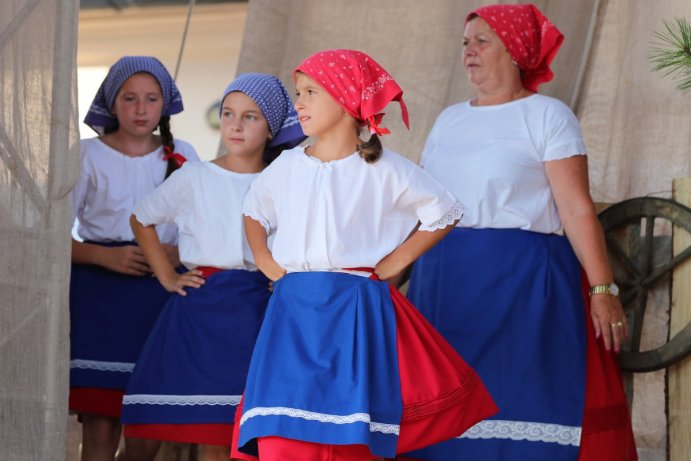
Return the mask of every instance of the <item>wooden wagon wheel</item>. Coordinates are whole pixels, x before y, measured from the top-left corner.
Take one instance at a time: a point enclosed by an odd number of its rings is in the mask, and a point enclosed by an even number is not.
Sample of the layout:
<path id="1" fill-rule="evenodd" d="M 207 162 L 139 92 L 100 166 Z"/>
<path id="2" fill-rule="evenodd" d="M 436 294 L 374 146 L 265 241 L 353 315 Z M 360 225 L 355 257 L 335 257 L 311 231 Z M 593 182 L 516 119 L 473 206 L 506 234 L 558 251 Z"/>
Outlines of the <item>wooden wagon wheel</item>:
<path id="1" fill-rule="evenodd" d="M 654 254 L 660 254 L 653 250 L 666 240 L 669 244 L 669 233 L 656 235 L 660 228 L 670 230 L 670 223 L 691 233 L 691 209 L 673 201 L 660 198 L 647 197 L 627 200 L 607 208 L 598 215 L 604 229 L 610 260 L 612 264 L 616 283 L 620 286 L 620 298 L 626 312 L 630 335 L 628 343 L 619 356 L 619 361 L 623 370 L 637 372 L 647 372 L 664 368 L 682 359 L 691 352 L 691 322 L 663 345 L 653 350 L 640 351 L 642 328 L 649 292 L 658 283 L 672 272 L 674 268 L 691 256 L 691 246 L 685 249 L 675 257 L 671 257 L 671 249 L 667 248 L 668 258 L 662 262 L 654 260 Z"/>

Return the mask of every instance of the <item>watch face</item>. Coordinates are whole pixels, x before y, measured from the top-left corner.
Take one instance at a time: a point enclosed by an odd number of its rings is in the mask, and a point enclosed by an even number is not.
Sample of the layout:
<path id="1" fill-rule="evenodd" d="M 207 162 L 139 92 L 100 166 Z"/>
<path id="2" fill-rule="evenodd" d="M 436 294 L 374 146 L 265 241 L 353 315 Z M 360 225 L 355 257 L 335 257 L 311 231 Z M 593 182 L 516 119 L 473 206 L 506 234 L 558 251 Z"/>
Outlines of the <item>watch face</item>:
<path id="1" fill-rule="evenodd" d="M 610 291 L 611 295 L 616 296 L 620 295 L 619 294 L 619 288 L 615 283 L 611 283 L 609 287 L 610 287 Z"/>

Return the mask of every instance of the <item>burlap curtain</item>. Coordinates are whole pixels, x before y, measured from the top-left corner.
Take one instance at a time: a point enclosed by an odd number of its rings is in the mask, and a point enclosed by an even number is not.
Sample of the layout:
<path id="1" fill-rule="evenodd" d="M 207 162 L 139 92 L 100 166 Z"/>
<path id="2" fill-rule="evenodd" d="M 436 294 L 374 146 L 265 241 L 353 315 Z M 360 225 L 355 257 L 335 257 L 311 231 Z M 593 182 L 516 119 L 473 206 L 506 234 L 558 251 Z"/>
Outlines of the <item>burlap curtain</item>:
<path id="1" fill-rule="evenodd" d="M 66 196 L 78 173 L 78 137 L 76 121 L 76 52 L 78 0 L 3 0 L 0 4 L 0 259 L 0 427 L 0 460 L 59 460 L 65 457 L 65 440 L 67 381 L 69 367 L 68 352 L 68 313 L 67 306 L 70 252 L 70 210 Z"/>
<path id="2" fill-rule="evenodd" d="M 61 460 L 64 455 L 68 361 L 68 291 L 70 210 L 65 198 L 78 172 L 75 63 L 78 0 L 1 0 L 0 5 L 0 225 L 0 387 L 0 460 Z M 687 0 L 589 0 L 569 1 L 534 1 L 564 31 L 567 41 L 554 62 L 556 79 L 542 89 L 570 104 L 579 116 L 590 155 L 590 173 L 595 200 L 611 202 L 653 193 L 669 197 L 671 178 L 691 175 L 691 158 L 688 153 L 691 136 L 691 112 L 687 109 L 691 96 L 678 93 L 671 81 L 651 72 L 647 61 L 654 30 L 662 30 L 662 18 L 691 17 L 691 3 Z M 472 95 L 459 60 L 464 13 L 489 1 L 453 0 L 251 0 L 238 72 L 257 71 L 278 74 L 290 88 L 292 68 L 309 54 L 324 48 L 343 47 L 366 50 L 391 71 L 403 87 L 411 113 L 411 130 L 407 132 L 398 118 L 398 107 L 391 106 L 386 120 L 394 135 L 385 141 L 391 147 L 417 161 L 429 129 L 443 107 Z M 650 447 L 664 447 L 664 429 L 649 434 Z"/>
<path id="3" fill-rule="evenodd" d="M 644 0 L 534 0 L 535 4 L 564 32 L 565 42 L 553 64 L 556 79 L 541 87 L 541 92 L 561 99 L 572 107 L 580 119 L 589 155 L 592 194 L 596 202 L 617 202 L 627 198 L 651 194 L 671 197 L 671 179 L 691 175 L 691 158 L 689 151 L 691 136 L 691 95 L 683 95 L 674 88 L 674 82 L 652 72 L 647 59 L 654 39 L 653 32 L 663 30 L 662 20 L 677 17 L 691 18 L 691 2 L 687 0 L 648 1 Z M 440 0 L 351 0 L 346 2 L 317 0 L 251 0 L 237 72 L 259 71 L 277 74 L 291 88 L 291 70 L 306 56 L 324 48 L 352 48 L 365 50 L 392 73 L 402 86 L 411 113 L 411 131 L 406 131 L 399 118 L 397 105 L 390 105 L 385 125 L 392 129 L 393 135 L 384 139 L 386 145 L 416 161 L 435 118 L 444 107 L 470 97 L 472 92 L 461 65 L 461 43 L 465 14 L 476 7 L 491 3 L 521 3 L 516 1 Z M 642 460 L 664 460 L 666 440 L 665 375 L 661 372 L 636 375 L 633 415 L 637 441 Z M 667 333 L 664 311 L 659 322 L 650 324 L 660 327 L 648 339 L 655 342 Z M 664 307 L 670 302 L 666 298 L 655 301 Z"/>
<path id="4" fill-rule="evenodd" d="M 662 18 L 691 17 L 691 2 L 684 0 L 649 1 L 645 0 L 586 0 L 572 1 L 538 0 L 533 2 L 565 33 L 565 42 L 554 62 L 555 80 L 541 88 L 541 92 L 560 98 L 575 110 L 580 119 L 590 156 L 592 189 L 595 201 L 612 202 L 652 193 L 670 196 L 672 178 L 691 175 L 689 144 L 691 137 L 691 95 L 681 95 L 671 81 L 651 72 L 647 59 L 655 30 L 662 30 Z M 407 132 L 396 116 L 386 117 L 395 134 L 385 141 L 389 147 L 417 160 L 433 120 L 446 105 L 468 98 L 472 94 L 460 62 L 464 15 L 473 8 L 490 3 L 520 3 L 507 1 L 439 0 L 352 0 L 347 2 L 315 0 L 251 0 L 238 72 L 259 71 L 274 73 L 290 85 L 292 68 L 309 54 L 325 48 L 353 48 L 366 50 L 391 72 L 404 89 L 411 114 L 411 130 Z M 395 115 L 398 109 L 392 105 L 388 111 Z"/>

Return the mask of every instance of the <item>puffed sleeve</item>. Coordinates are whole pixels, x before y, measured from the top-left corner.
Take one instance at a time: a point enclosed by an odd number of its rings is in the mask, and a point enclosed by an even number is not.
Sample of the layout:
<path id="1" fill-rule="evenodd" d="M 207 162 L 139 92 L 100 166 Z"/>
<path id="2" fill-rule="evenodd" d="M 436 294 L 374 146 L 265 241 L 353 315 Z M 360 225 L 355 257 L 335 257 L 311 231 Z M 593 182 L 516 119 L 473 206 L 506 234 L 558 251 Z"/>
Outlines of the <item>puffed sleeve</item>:
<path id="1" fill-rule="evenodd" d="M 545 145 L 543 156 L 543 161 L 557 160 L 579 155 L 586 155 L 586 147 L 582 137 L 579 123 L 575 115 L 570 108 L 560 101 L 555 99 L 550 101 L 551 103 L 546 112 Z"/>
<path id="2" fill-rule="evenodd" d="M 271 235 L 276 229 L 277 219 L 277 215 L 274 198 L 271 188 L 272 181 L 271 180 L 273 169 L 277 162 L 275 162 L 268 167 L 253 181 L 251 186 L 245 197 L 243 208 L 243 215 L 251 218 L 260 223 L 266 231 L 267 235 Z"/>
<path id="3" fill-rule="evenodd" d="M 396 204 L 413 210 L 421 224 L 419 229 L 425 231 L 432 231 L 446 227 L 461 219 L 464 213 L 464 208 L 459 200 L 457 199 L 427 172 L 416 165 L 411 164 L 407 178 L 404 182 L 406 186 Z"/>
<path id="4" fill-rule="evenodd" d="M 72 207 L 72 222 L 76 218 L 80 217 L 86 205 L 86 199 L 88 195 L 89 188 L 93 181 L 93 165 L 88 161 L 88 157 L 86 154 L 86 145 L 82 141 L 80 148 L 80 166 L 81 170 L 78 179 L 69 195 Z"/>
<path id="5" fill-rule="evenodd" d="M 134 213 L 138 221 L 145 226 L 174 222 L 177 216 L 188 207 L 192 205 L 193 195 L 191 181 L 192 166 L 186 162 L 181 168 L 175 171 L 161 184 L 139 201 L 134 209 Z"/>

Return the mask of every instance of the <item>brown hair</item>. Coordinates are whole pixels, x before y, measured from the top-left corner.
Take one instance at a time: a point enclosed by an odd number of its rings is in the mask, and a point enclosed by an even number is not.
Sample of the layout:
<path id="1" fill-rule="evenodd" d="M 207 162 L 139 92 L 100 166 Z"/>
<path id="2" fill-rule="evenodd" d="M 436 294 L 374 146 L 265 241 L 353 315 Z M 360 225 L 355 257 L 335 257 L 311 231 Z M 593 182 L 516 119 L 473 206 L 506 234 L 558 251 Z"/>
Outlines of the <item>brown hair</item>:
<path id="1" fill-rule="evenodd" d="M 170 129 L 170 116 L 162 116 L 159 122 L 159 130 L 161 137 L 162 145 L 169 148 L 171 153 L 175 151 L 175 146 L 174 139 L 172 133 Z M 170 157 L 167 161 L 168 163 L 164 179 L 168 178 L 172 173 L 179 168 L 176 163 L 174 158 Z"/>
<path id="2" fill-rule="evenodd" d="M 359 155 L 368 163 L 373 163 L 379 160 L 382 156 L 383 148 L 380 140 L 378 134 L 372 134 L 369 140 L 365 142 L 360 143 L 357 147 L 359 151 Z"/>

